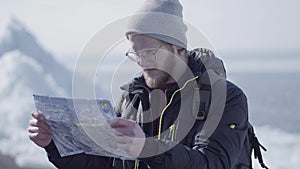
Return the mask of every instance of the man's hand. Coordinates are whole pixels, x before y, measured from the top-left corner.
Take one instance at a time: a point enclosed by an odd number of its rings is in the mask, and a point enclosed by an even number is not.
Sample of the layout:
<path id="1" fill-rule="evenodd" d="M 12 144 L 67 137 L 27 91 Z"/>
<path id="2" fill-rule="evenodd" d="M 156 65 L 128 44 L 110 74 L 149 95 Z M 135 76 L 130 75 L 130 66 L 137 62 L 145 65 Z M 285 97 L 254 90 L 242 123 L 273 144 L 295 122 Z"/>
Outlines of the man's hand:
<path id="1" fill-rule="evenodd" d="M 142 129 L 138 124 L 131 120 L 126 119 L 117 117 L 112 121 L 110 125 L 114 130 L 117 143 L 118 147 L 123 150 L 130 156 L 134 157 L 138 157 L 140 154 L 142 150 L 145 143 L 145 134 Z"/>
<path id="2" fill-rule="evenodd" d="M 29 122 L 29 126 L 28 130 L 29 134 L 29 137 L 34 143 L 43 148 L 47 146 L 51 141 L 51 130 L 48 125 L 44 122 L 44 117 L 36 111 L 33 111 L 32 113 L 32 117 L 33 117 Z"/>

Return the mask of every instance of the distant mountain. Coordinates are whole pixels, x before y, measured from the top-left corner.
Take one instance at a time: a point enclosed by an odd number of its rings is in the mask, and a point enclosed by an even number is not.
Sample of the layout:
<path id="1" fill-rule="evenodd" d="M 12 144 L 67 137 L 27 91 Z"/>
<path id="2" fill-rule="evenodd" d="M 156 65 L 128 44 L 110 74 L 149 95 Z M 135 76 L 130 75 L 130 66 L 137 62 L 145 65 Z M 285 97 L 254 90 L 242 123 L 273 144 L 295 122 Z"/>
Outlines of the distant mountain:
<path id="1" fill-rule="evenodd" d="M 36 39 L 25 27 L 21 22 L 14 18 L 13 18 L 8 25 L 0 42 L 0 58 L 4 56 L 7 52 L 17 51 L 21 55 L 27 56 L 36 62 L 42 69 L 43 73 L 48 75 L 52 77 L 56 82 L 58 86 L 62 87 L 65 91 L 67 95 L 71 95 L 71 83 L 72 73 L 55 60 L 53 56 L 48 52 L 44 50 L 42 46 L 38 43 Z"/>
<path id="2" fill-rule="evenodd" d="M 55 60 L 55 58 L 40 45 L 34 35 L 30 33 L 22 23 L 16 19 L 12 19 L 2 34 L 3 35 L 0 39 L 0 124 L 0 153 L 4 154 L 8 154 L 15 157 L 17 163 L 23 167 L 30 168 L 33 166 L 39 168 L 49 168 L 50 166 L 44 151 L 36 146 L 29 140 L 27 132 L 28 122 L 31 117 L 30 113 L 34 108 L 32 93 L 41 94 L 45 95 L 71 97 L 72 95 L 72 72 Z M 90 83 L 82 77 L 82 86 L 85 86 Z"/>

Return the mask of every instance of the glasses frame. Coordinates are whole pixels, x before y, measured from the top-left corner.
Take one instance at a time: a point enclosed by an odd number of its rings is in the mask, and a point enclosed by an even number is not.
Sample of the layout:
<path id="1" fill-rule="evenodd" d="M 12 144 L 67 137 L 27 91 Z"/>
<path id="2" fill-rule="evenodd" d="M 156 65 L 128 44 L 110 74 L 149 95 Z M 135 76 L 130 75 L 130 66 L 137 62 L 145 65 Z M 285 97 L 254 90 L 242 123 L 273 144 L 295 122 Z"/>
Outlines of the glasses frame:
<path id="1" fill-rule="evenodd" d="M 128 51 L 127 51 L 125 55 L 131 60 L 138 63 L 139 62 L 140 62 L 141 57 L 139 53 L 147 51 L 152 51 L 151 54 L 152 55 L 151 58 L 155 57 L 154 58 L 155 62 L 156 60 L 156 56 L 157 58 L 156 54 L 161 48 L 162 46 L 163 48 L 164 44 L 161 44 L 159 47 L 150 49 L 144 49 L 138 52 L 133 52 L 135 51 L 131 48 L 130 47 Z"/>

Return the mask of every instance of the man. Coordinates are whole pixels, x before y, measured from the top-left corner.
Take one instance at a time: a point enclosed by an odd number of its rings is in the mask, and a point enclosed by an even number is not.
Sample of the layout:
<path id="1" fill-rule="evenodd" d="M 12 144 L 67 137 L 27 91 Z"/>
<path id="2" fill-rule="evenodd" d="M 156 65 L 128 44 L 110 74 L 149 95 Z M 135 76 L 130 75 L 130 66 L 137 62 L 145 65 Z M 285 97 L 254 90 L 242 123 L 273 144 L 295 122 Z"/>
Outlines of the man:
<path id="1" fill-rule="evenodd" d="M 129 156 L 138 158 L 135 160 L 129 160 L 83 154 L 79 154 L 61 158 L 50 136 L 51 130 L 45 123 L 43 117 L 37 112 L 32 113 L 33 118 L 29 123 L 29 136 L 32 141 L 47 151 L 49 160 L 57 167 L 63 169 L 92 169 L 96 168 L 111 169 L 150 169 L 194 169 L 199 168 L 222 169 L 251 168 L 251 152 L 248 140 L 248 131 L 249 127 L 248 118 L 247 100 L 243 92 L 236 86 L 230 82 L 225 80 L 225 71 L 222 63 L 210 50 L 202 49 L 187 51 L 186 33 L 187 28 L 182 19 L 182 7 L 177 0 L 147 0 L 139 11 L 141 15 L 136 16 L 129 25 L 126 35 L 131 45 L 131 49 L 125 54 L 132 60 L 136 62 L 141 67 L 143 74 L 137 77 L 130 83 L 121 87 L 124 91 L 120 101 L 115 110 L 119 117 L 113 120 L 110 125 L 114 130 L 118 147 L 124 150 Z M 162 15 L 156 18 L 157 14 Z"/>

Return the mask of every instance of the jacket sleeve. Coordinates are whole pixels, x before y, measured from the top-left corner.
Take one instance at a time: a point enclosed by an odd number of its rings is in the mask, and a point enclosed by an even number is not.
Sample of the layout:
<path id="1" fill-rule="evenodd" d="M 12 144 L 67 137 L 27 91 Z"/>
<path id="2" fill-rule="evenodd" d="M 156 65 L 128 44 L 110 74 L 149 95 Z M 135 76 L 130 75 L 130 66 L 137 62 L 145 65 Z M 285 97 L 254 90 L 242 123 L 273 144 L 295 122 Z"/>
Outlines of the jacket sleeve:
<path id="1" fill-rule="evenodd" d="M 170 141 L 162 141 L 156 140 L 149 143 L 146 142 L 143 152 L 151 149 L 160 149 L 174 145 L 175 146 L 168 151 L 152 157 L 142 158 L 140 159 L 153 168 L 176 169 L 187 169 L 185 168 L 194 169 L 229 169 L 236 168 L 239 164 L 239 160 L 246 136 L 248 127 L 248 122 L 247 101 L 246 97 L 240 89 L 230 83 L 231 84 L 227 84 L 227 94 L 225 108 L 221 118 L 214 132 L 205 139 L 202 139 L 206 136 L 199 134 L 204 131 L 202 124 L 196 127 L 196 132 L 192 135 L 193 139 L 193 143 L 191 147 L 183 144 L 176 144 Z M 206 119 L 206 121 L 213 117 L 213 115 Z"/>
<path id="2" fill-rule="evenodd" d="M 53 141 L 49 144 L 49 145 L 45 147 L 45 149 L 47 153 L 49 161 L 53 164 L 59 169 L 73 169 L 77 168 L 88 169 L 100 169 L 98 168 L 105 169 L 111 169 L 112 167 L 112 158 L 99 156 L 92 155 L 88 155 L 83 153 L 64 157 L 61 157 Z"/>

